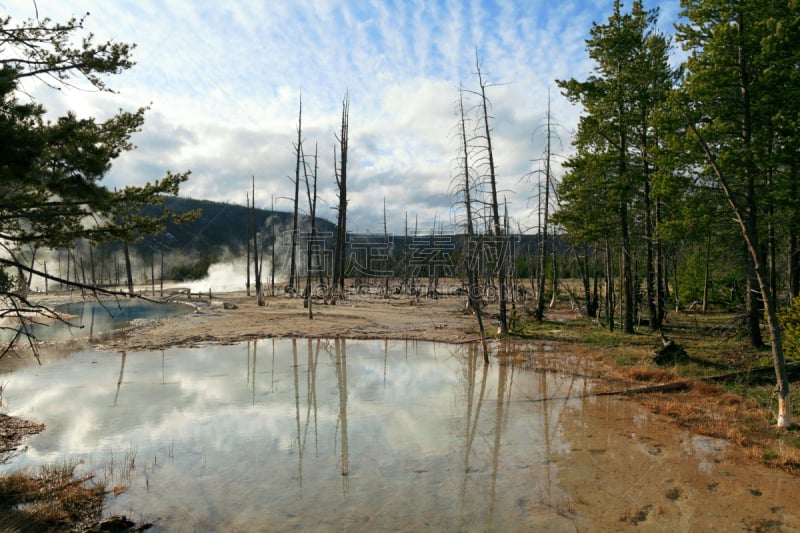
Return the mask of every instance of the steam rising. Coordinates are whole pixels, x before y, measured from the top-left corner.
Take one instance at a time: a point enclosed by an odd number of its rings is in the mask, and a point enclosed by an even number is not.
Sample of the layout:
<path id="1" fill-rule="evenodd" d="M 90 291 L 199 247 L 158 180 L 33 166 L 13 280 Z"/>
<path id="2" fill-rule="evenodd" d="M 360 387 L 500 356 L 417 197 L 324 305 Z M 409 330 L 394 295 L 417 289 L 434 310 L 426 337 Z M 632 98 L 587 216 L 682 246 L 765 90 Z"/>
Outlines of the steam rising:
<path id="1" fill-rule="evenodd" d="M 226 292 L 243 291 L 247 289 L 246 258 L 241 258 L 235 260 L 213 264 L 209 267 L 207 276 L 200 280 L 181 284 L 182 287 L 190 288 L 192 292 Z M 262 274 L 262 284 L 266 286 L 270 281 L 271 266 L 269 260 L 265 257 Z M 285 277 L 276 272 L 276 282 L 285 281 Z M 255 285 L 251 265 L 250 284 L 253 289 Z"/>

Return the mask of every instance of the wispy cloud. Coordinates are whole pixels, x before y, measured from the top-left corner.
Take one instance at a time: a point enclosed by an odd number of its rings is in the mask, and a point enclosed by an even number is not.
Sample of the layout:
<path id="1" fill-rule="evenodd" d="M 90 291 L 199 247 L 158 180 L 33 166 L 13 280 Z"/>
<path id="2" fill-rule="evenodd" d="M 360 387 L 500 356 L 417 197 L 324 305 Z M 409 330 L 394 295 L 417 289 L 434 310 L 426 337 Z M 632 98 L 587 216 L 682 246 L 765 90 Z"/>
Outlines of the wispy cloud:
<path id="1" fill-rule="evenodd" d="M 58 111 L 68 108 L 97 117 L 150 104 L 145 127 L 133 140 L 140 148 L 120 158 L 107 178 L 109 187 L 143 183 L 160 177 L 166 170 L 194 172 L 183 195 L 242 203 L 255 175 L 258 204 L 268 208 L 273 197 L 288 196 L 292 187 L 287 177 L 293 175 L 298 105 L 302 92 L 305 152 L 310 154 L 318 143 L 320 190 L 323 203 L 334 204 L 333 151 L 344 94 L 351 95 L 350 189 L 353 225 L 364 228 L 381 225 L 383 201 L 386 197 L 390 226 L 400 231 L 406 213 L 429 226 L 433 220 L 450 220 L 450 168 L 458 147 L 453 142 L 459 83 L 475 90 L 476 51 L 490 88 L 499 177 L 513 214 L 524 228 L 532 225 L 532 186 L 521 178 L 535 169 L 543 148 L 543 136 L 534 134 L 544 121 L 549 91 L 553 116 L 559 121 L 565 146 L 579 114 L 557 91 L 554 80 L 588 76 L 592 68 L 584 47 L 593 21 L 604 22 L 613 8 L 610 1 L 435 0 L 319 0 L 307 2 L 265 2 L 190 0 L 123 0 L 112 2 L 96 0 L 37 0 L 39 15 L 57 20 L 90 12 L 86 27 L 100 38 L 137 43 L 134 68 L 109 81 L 117 95 L 70 91 L 62 94 L 36 93 L 48 107 Z M 0 0 L 6 12 L 16 19 L 35 16 L 32 0 Z M 660 4 L 665 32 L 678 12 L 678 0 L 645 3 Z M 332 218 L 333 210 L 322 207 L 319 214 Z M 289 204 L 282 199 L 277 206 L 288 210 Z"/>

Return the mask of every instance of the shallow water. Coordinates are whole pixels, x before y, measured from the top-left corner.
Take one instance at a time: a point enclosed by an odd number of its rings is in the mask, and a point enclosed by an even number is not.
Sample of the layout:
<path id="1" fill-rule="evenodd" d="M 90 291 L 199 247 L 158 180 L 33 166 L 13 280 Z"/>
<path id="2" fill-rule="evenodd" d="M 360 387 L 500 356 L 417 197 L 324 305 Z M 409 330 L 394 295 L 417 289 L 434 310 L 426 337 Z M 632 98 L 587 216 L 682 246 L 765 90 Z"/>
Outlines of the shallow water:
<path id="1" fill-rule="evenodd" d="M 109 333 L 129 325 L 136 320 L 152 320 L 185 314 L 193 310 L 191 306 L 179 303 L 160 303 L 137 299 L 135 300 L 110 300 L 102 301 L 90 300 L 73 302 L 56 306 L 53 310 L 67 316 L 65 322 L 55 321 L 44 324 L 35 324 L 30 327 L 32 335 L 41 340 L 62 340 L 71 338 L 90 337 Z"/>
<path id="2" fill-rule="evenodd" d="M 737 465 L 729 459 L 725 442 L 692 436 L 626 400 L 591 396 L 592 385 L 569 356 L 540 349 L 533 357 L 554 358 L 548 366 L 562 371 L 538 373 L 498 364 L 484 367 L 473 347 L 397 341 L 266 340 L 230 346 L 114 354 L 89 351 L 1 376 L 6 386 L 3 401 L 11 414 L 47 423 L 47 431 L 28 440 L 29 449 L 2 469 L 67 459 L 82 461 L 83 467 L 128 490 L 111 499 L 107 514 L 125 514 L 139 521 L 154 521 L 159 530 L 180 531 L 400 530 L 405 531 L 599 531 L 646 527 L 650 530 L 705 530 L 736 525 L 741 529 L 791 530 L 800 526 L 792 503 L 800 494 L 797 478 L 763 468 Z"/>

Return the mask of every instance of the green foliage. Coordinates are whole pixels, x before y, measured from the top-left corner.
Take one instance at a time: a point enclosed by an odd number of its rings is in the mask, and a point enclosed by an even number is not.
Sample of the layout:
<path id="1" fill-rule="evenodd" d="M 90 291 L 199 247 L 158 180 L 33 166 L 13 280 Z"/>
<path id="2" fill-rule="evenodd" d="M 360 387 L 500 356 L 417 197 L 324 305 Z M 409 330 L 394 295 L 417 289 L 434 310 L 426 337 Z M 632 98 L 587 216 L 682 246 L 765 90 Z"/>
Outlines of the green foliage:
<path id="1" fill-rule="evenodd" d="M 780 314 L 780 318 L 783 334 L 785 355 L 787 359 L 800 359 L 800 298 L 793 299 L 793 305 Z"/>
<path id="2" fill-rule="evenodd" d="M 680 295 L 681 303 L 685 305 L 690 302 L 702 299 L 705 276 L 705 253 L 701 250 L 696 250 L 686 258 L 679 270 L 678 278 L 678 282 L 680 289 Z"/>
<path id="3" fill-rule="evenodd" d="M 600 245 L 619 246 L 620 285 L 623 295 L 623 329 L 629 333 L 633 332 L 635 289 L 632 263 L 635 241 L 641 235 L 645 243 L 653 243 L 652 234 L 656 218 L 651 186 L 656 166 L 651 154 L 660 142 L 660 135 L 652 115 L 667 98 L 674 76 L 668 62 L 669 40 L 656 29 L 657 10 L 645 10 L 641 0 L 634 0 L 629 13 L 622 13 L 620 2 L 614 2 L 614 12 L 604 24 L 593 23 L 587 43 L 587 53 L 595 64 L 594 74 L 583 80 L 561 80 L 557 82 L 566 97 L 583 108 L 574 143 L 577 152 L 564 164 L 567 170 L 558 188 L 559 209 L 553 220 L 564 228 L 575 244 Z M 657 319 L 655 289 L 655 256 L 651 246 L 646 253 L 648 294 L 653 304 L 653 324 Z"/>
<path id="4" fill-rule="evenodd" d="M 217 261 L 217 256 L 203 255 L 192 261 L 187 261 L 181 264 L 172 265 L 167 275 L 168 279 L 181 280 L 181 281 L 192 280 L 197 280 L 205 278 L 208 274 L 208 269 L 213 263 Z"/>
<path id="5" fill-rule="evenodd" d="M 164 209 L 147 217 L 138 213 L 143 205 L 159 205 L 165 195 L 177 195 L 180 184 L 188 179 L 189 173 L 168 173 L 163 178 L 138 187 L 131 186 L 111 191 L 101 181 L 116 158 L 133 147 L 130 138 L 143 124 L 146 107 L 132 112 L 121 111 L 106 120 L 78 116 L 72 112 L 52 120 L 45 120 L 45 108 L 39 103 L 19 100 L 28 96 L 21 89 L 24 79 L 38 79 L 57 89 L 85 86 L 107 92 L 106 75 L 119 73 L 135 64 L 129 57 L 134 45 L 109 41 L 96 44 L 92 35 L 83 36 L 83 19 L 72 19 L 62 24 L 47 19 L 12 22 L 10 17 L 0 18 L 0 49 L 4 50 L 0 63 L 0 235 L 5 252 L 0 264 L 27 269 L 20 259 L 20 249 L 46 247 L 54 248 L 71 247 L 76 241 L 85 240 L 95 244 L 118 240 L 136 242 L 145 235 L 163 231 L 168 220 L 177 222 L 195 217 L 196 212 L 177 218 Z"/>
<path id="6" fill-rule="evenodd" d="M 741 295 L 737 289 L 744 286 L 743 274 L 740 268 L 736 268 L 740 263 L 731 261 L 729 257 L 720 250 L 711 250 L 709 258 L 709 292 L 708 297 L 709 303 L 723 303 L 732 305 L 741 303 Z M 692 302 L 702 300 L 706 268 L 706 248 L 698 247 L 680 260 L 677 272 L 680 300 L 682 305 L 687 305 Z"/>
<path id="7" fill-rule="evenodd" d="M 15 289 L 16 278 L 8 274 L 8 272 L 4 269 L 0 268 L 0 293 L 6 293 L 10 292 Z"/>

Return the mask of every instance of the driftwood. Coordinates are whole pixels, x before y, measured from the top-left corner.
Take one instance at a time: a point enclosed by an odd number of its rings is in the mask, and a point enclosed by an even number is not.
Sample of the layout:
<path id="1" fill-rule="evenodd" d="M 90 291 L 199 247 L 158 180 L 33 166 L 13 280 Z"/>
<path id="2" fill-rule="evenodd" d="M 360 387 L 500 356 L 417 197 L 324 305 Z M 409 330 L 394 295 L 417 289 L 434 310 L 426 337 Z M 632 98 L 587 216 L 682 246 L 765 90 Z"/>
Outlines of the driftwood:
<path id="1" fill-rule="evenodd" d="M 659 349 L 654 351 L 653 356 L 653 360 L 657 365 L 675 364 L 688 357 L 683 347 L 667 337 L 661 331 L 662 345 Z"/>

